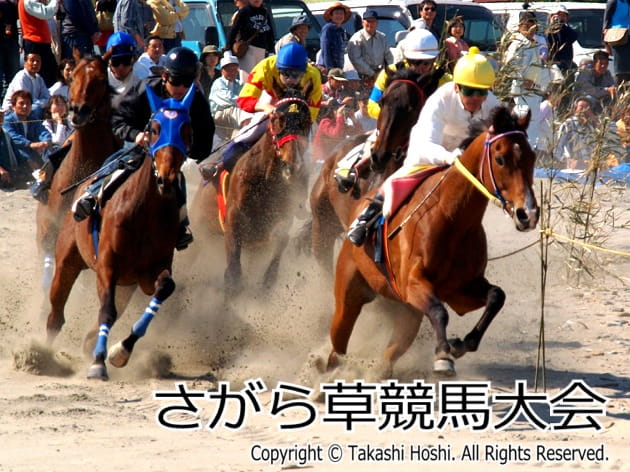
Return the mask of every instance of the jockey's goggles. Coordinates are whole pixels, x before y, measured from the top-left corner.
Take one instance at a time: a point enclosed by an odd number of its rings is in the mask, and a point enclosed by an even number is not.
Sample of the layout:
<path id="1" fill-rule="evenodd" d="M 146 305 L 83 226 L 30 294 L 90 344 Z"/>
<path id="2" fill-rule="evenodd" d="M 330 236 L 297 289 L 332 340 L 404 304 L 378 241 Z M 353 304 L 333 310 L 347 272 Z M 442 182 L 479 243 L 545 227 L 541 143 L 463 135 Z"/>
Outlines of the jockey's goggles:
<path id="1" fill-rule="evenodd" d="M 280 69 L 279 71 L 280 75 L 290 79 L 297 79 L 301 78 L 304 73 L 305 72 L 295 69 Z"/>
<path id="2" fill-rule="evenodd" d="M 431 65 L 434 63 L 434 59 L 423 60 L 421 59 L 416 60 L 410 59 L 406 59 L 409 65 L 414 66 L 426 66 Z"/>
<path id="3" fill-rule="evenodd" d="M 182 86 L 186 87 L 190 87 L 194 81 L 194 77 L 182 77 L 169 75 L 167 79 L 167 82 L 172 85 L 176 87 Z"/>
<path id="4" fill-rule="evenodd" d="M 470 97 L 475 95 L 480 97 L 484 97 L 488 95 L 489 91 L 488 89 L 482 89 L 465 86 L 458 84 L 459 90 L 461 94 L 465 97 Z"/>
<path id="5" fill-rule="evenodd" d="M 132 62 L 132 56 L 121 56 L 119 57 L 113 57 L 110 59 L 110 63 L 112 67 L 117 67 L 121 65 L 128 66 L 130 66 Z"/>

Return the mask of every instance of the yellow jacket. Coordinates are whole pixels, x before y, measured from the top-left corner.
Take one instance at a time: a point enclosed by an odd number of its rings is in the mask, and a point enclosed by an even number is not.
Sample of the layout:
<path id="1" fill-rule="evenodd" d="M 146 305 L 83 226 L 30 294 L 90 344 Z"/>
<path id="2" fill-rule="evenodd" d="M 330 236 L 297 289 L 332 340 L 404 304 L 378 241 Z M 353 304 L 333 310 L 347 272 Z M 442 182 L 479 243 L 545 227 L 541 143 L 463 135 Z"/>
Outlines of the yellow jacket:
<path id="1" fill-rule="evenodd" d="M 161 38 L 172 39 L 176 37 L 176 33 L 175 26 L 177 22 L 185 18 L 189 12 L 189 7 L 181 0 L 175 0 L 175 7 L 167 0 L 147 0 L 147 4 L 151 8 L 153 16 L 156 22 L 155 26 L 151 32 L 151 34 L 159 36 Z"/>
<path id="2" fill-rule="evenodd" d="M 259 62 L 252 70 L 237 99 L 237 105 L 245 111 L 252 113 L 255 111 L 255 106 L 263 91 L 266 91 L 273 99 L 277 99 L 274 89 L 274 83 L 281 88 L 280 75 L 276 63 L 276 56 L 270 56 Z M 305 73 L 302 78 L 299 85 L 303 88 L 311 79 L 313 88 L 310 94 L 305 99 L 309 106 L 313 123 L 316 121 L 321 104 L 322 93 L 321 76 L 319 70 L 308 63 Z"/>

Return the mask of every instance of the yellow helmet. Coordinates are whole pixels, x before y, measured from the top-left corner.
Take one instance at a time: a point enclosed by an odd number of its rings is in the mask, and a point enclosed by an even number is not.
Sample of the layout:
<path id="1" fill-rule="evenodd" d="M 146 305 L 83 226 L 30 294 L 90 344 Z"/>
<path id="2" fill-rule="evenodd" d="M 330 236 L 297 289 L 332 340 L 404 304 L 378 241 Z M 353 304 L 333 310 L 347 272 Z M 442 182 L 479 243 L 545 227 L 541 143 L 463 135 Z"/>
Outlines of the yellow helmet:
<path id="1" fill-rule="evenodd" d="M 468 54 L 461 57 L 457 62 L 454 69 L 453 80 L 455 83 L 470 87 L 482 89 L 488 89 L 493 86 L 495 79 L 495 75 L 494 70 L 490 62 L 481 54 L 478 47 L 473 46 L 469 49 Z"/>

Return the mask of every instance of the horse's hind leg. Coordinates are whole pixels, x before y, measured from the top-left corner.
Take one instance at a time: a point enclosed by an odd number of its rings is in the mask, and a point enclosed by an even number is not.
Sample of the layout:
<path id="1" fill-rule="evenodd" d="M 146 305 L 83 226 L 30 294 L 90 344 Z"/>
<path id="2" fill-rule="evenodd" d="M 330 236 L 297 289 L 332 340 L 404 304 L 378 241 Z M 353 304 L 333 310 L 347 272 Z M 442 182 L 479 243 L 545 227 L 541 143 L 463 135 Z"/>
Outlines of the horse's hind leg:
<path id="1" fill-rule="evenodd" d="M 48 344 L 52 344 L 65 322 L 64 309 L 72 288 L 79 274 L 86 266 L 80 255 L 73 238 L 67 237 L 59 240 L 56 253 L 56 266 L 50 290 L 50 312 L 47 319 L 47 340 Z"/>
<path id="2" fill-rule="evenodd" d="M 416 337 L 420 327 L 423 315 L 416 311 L 406 307 L 395 322 L 393 332 L 384 354 L 384 358 L 385 366 L 380 378 L 390 378 L 392 373 L 394 364 L 409 348 L 414 341 Z"/>
<path id="3" fill-rule="evenodd" d="M 283 235 L 277 239 L 273 256 L 265 272 L 263 280 L 263 287 L 266 291 L 272 289 L 277 280 L 280 261 L 283 253 L 288 243 L 289 239 L 288 235 Z"/>
<path id="4" fill-rule="evenodd" d="M 108 355 L 109 360 L 112 365 L 116 367 L 123 367 L 127 364 L 137 340 L 145 335 L 147 329 L 153 318 L 160 308 L 162 303 L 172 294 L 175 288 L 175 283 L 168 270 L 164 270 L 159 276 L 155 284 L 155 290 L 152 299 L 143 314 L 133 326 L 130 335 L 110 348 Z"/>
<path id="5" fill-rule="evenodd" d="M 465 337 L 463 341 L 459 338 L 449 340 L 452 355 L 457 358 L 461 357 L 468 352 L 473 352 L 477 351 L 479 345 L 486 331 L 493 320 L 504 304 L 505 300 L 505 293 L 500 287 L 489 284 L 486 279 L 478 279 L 467 287 L 464 292 L 456 295 L 453 300 L 449 300 L 449 303 L 457 313 L 465 313 L 474 310 L 481 306 L 485 305 L 485 310 L 477 323 Z"/>
<path id="6" fill-rule="evenodd" d="M 352 245 L 346 240 L 342 246 L 338 260 L 335 281 L 335 311 L 331 325 L 330 331 L 332 350 L 329 356 L 327 367 L 329 371 L 336 367 L 338 363 L 338 354 L 346 355 L 348 343 L 356 321 L 364 305 L 375 299 L 375 294 L 358 270 L 352 256 Z"/>

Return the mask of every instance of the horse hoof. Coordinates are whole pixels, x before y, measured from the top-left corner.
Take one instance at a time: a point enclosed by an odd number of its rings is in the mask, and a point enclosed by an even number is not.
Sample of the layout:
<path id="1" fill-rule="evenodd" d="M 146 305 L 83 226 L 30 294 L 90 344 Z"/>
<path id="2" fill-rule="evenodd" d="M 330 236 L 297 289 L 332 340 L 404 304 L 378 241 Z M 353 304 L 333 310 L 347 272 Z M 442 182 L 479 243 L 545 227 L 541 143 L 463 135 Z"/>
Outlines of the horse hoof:
<path id="1" fill-rule="evenodd" d="M 111 347 L 108 352 L 108 357 L 110 364 L 118 368 L 122 368 L 127 364 L 131 354 L 122 344 L 122 342 L 118 342 L 118 343 Z"/>
<path id="2" fill-rule="evenodd" d="M 89 369 L 87 375 L 87 379 L 99 379 L 105 381 L 109 379 L 105 365 L 100 363 L 94 363 Z"/>
<path id="3" fill-rule="evenodd" d="M 451 355 L 455 358 L 459 358 L 463 356 L 467 351 L 465 344 L 460 338 L 456 338 L 448 341 L 450 347 L 450 351 Z"/>
<path id="4" fill-rule="evenodd" d="M 444 377 L 453 377 L 456 373 L 454 366 L 454 361 L 451 359 L 445 358 L 447 359 L 435 359 L 434 364 L 433 371 L 436 375 Z"/>

